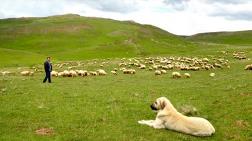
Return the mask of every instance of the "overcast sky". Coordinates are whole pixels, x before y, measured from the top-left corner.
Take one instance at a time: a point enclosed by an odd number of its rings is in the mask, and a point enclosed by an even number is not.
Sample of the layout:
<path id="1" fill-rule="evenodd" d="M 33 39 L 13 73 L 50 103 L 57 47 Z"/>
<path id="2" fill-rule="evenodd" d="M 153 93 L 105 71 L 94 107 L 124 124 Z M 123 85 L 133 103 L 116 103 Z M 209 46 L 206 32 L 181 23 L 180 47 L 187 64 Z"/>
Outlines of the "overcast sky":
<path id="1" fill-rule="evenodd" d="M 84 16 L 100 17 L 109 18 L 120 20 L 132 20 L 144 24 L 150 24 L 161 28 L 175 34 L 184 35 L 190 35 L 203 32 L 226 31 L 248 30 L 252 30 L 252 0 L 0 0 L 0 18 L 25 17 L 29 16 L 30 17 L 57 15 L 61 14 L 72 13 L 78 14 Z"/>

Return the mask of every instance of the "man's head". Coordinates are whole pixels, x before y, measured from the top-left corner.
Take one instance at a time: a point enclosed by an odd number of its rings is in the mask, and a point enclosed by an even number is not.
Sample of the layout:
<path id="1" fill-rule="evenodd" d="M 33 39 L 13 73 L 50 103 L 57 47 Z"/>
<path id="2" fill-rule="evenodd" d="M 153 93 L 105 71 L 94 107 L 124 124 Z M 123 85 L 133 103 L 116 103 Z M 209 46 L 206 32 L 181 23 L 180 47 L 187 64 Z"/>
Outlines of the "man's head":
<path id="1" fill-rule="evenodd" d="M 47 58 L 47 62 L 48 60 L 50 63 L 51 57 L 49 55 Z"/>

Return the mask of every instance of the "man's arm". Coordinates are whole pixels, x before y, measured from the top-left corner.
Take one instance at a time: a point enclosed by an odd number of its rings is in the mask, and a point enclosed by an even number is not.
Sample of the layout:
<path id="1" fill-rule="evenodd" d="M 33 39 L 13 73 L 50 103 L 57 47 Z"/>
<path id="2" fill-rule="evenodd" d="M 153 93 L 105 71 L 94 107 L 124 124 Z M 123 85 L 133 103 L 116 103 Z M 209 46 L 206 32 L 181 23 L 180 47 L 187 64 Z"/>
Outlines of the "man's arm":
<path id="1" fill-rule="evenodd" d="M 44 64 L 44 68 L 46 72 L 49 71 L 49 66 L 50 64 L 46 61 Z"/>

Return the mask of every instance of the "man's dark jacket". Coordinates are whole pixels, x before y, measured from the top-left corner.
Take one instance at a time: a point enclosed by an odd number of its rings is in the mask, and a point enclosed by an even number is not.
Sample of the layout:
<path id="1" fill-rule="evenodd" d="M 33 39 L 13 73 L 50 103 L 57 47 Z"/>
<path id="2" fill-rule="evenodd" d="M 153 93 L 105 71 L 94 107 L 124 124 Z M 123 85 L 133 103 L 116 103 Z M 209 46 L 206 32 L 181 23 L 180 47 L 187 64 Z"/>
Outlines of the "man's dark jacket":
<path id="1" fill-rule="evenodd" d="M 46 62 L 45 60 L 44 65 L 45 72 L 51 72 L 52 71 L 52 67 L 51 62 L 50 64 L 47 60 Z"/>

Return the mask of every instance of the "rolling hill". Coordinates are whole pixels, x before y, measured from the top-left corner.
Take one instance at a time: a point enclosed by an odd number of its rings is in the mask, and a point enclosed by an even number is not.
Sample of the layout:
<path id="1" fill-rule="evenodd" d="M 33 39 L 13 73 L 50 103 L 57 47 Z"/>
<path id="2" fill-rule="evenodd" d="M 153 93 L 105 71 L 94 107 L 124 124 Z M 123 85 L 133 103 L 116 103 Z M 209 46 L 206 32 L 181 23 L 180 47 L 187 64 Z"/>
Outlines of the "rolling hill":
<path id="1" fill-rule="evenodd" d="M 186 38 L 191 41 L 200 42 L 206 42 L 222 44 L 237 45 L 243 45 L 247 46 L 252 45 L 252 30 L 246 30 L 248 31 L 244 31 L 228 32 L 218 32 L 206 33 L 202 33 L 187 37 Z"/>
<path id="2" fill-rule="evenodd" d="M 7 64 L 19 65 L 23 62 L 30 64 L 43 61 L 46 56 L 52 56 L 56 60 L 80 60 L 96 58 L 106 58 L 125 57 L 166 54 L 175 54 L 185 53 L 195 49 L 196 46 L 182 38 L 150 25 L 143 25 L 130 21 L 120 21 L 91 17 L 84 17 L 72 14 L 65 15 L 37 18 L 24 18 L 2 19 L 0 21 L 0 54 L 2 57 L 0 64 Z"/>

